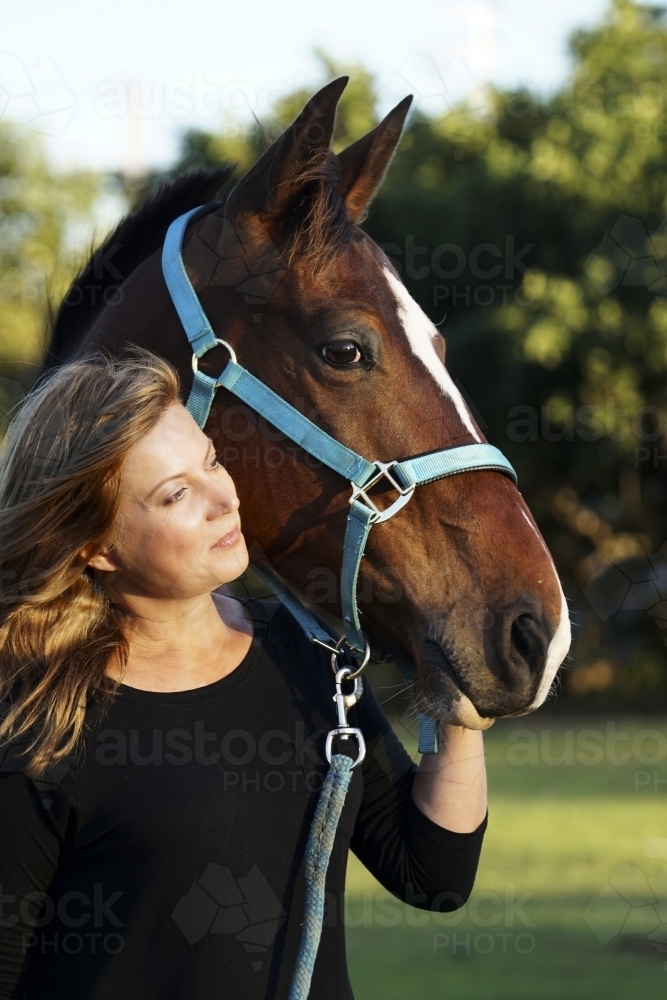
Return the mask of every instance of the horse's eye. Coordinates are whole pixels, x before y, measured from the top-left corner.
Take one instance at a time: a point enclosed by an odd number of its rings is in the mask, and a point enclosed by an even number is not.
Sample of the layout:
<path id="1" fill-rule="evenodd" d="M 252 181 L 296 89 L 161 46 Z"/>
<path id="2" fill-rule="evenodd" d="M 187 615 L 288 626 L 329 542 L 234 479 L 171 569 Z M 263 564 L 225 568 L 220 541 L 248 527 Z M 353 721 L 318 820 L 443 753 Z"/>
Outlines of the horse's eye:
<path id="1" fill-rule="evenodd" d="M 337 340 L 325 345 L 322 349 L 322 353 L 326 361 L 339 367 L 346 366 L 358 363 L 363 360 L 363 355 L 361 349 L 357 343 L 351 340 Z"/>

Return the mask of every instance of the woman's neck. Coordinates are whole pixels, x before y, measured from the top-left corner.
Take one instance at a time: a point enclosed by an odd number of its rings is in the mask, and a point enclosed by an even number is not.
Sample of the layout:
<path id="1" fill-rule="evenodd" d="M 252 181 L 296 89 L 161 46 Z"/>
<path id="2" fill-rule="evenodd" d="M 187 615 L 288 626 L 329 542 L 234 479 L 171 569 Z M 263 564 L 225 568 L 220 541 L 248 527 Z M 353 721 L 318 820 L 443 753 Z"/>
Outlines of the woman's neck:
<path id="1" fill-rule="evenodd" d="M 185 601 L 155 600 L 133 601 L 127 616 L 127 636 L 129 652 L 125 668 L 121 671 L 118 664 L 111 664 L 108 670 L 109 675 L 129 686 L 150 691 L 182 691 L 204 686 L 222 678 L 233 671 L 246 656 L 252 641 L 252 624 L 239 603 L 228 597 L 210 594 Z"/>

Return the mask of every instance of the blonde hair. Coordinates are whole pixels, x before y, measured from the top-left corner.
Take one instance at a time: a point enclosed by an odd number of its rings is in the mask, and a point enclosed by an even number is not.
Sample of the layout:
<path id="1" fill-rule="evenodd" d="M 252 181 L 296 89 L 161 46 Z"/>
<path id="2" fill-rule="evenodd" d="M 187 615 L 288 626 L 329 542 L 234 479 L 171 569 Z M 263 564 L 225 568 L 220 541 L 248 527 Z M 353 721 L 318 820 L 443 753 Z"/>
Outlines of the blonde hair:
<path id="1" fill-rule="evenodd" d="M 26 742 L 27 771 L 36 776 L 71 753 L 82 735 L 86 710 L 91 701 L 108 702 L 116 686 L 105 673 L 114 655 L 122 670 L 128 656 L 121 611 L 111 602 L 100 580 L 87 567 L 84 557 L 112 535 L 118 504 L 122 463 L 129 449 L 154 427 L 169 406 L 179 401 L 178 375 L 167 362 L 138 348 L 117 359 L 97 354 L 74 361 L 50 373 L 25 399 L 8 430 L 0 465 L 0 698 L 5 703 L 0 725 L 0 739 Z"/>

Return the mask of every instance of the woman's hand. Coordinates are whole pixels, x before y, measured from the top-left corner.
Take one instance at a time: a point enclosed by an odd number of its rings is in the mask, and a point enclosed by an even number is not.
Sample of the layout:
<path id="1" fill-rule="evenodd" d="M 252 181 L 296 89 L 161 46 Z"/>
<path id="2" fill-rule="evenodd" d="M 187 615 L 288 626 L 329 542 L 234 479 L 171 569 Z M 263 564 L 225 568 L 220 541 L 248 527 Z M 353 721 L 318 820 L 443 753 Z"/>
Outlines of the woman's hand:
<path id="1" fill-rule="evenodd" d="M 483 738 L 482 731 L 442 724 L 440 734 L 440 748 L 437 754 L 423 754 L 412 790 L 413 799 L 418 808 L 436 824 L 453 832 L 464 833 L 473 832 L 481 823 L 486 815 L 487 803 L 487 788 Z"/>

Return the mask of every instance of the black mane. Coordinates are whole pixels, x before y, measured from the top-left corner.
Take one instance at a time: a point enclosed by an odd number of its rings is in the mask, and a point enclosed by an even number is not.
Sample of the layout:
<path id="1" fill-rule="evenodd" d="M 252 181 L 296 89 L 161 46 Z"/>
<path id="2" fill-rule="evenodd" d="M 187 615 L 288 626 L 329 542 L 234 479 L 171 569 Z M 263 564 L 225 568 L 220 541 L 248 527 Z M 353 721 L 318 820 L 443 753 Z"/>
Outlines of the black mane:
<path id="1" fill-rule="evenodd" d="M 190 171 L 161 186 L 157 193 L 142 204 L 136 211 L 125 216 L 100 247 L 93 253 L 72 284 L 54 316 L 50 326 L 50 336 L 44 360 L 44 370 L 57 367 L 73 355 L 98 315 L 115 291 L 139 265 L 161 247 L 169 225 L 177 216 L 199 205 L 212 201 L 233 172 L 234 167 L 226 164 L 214 169 Z"/>

